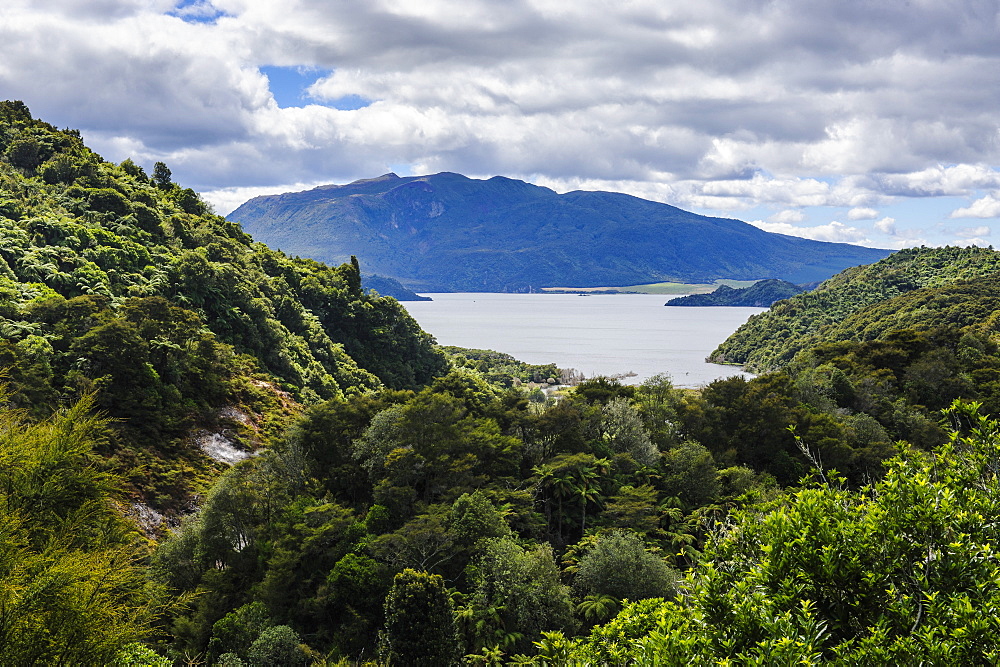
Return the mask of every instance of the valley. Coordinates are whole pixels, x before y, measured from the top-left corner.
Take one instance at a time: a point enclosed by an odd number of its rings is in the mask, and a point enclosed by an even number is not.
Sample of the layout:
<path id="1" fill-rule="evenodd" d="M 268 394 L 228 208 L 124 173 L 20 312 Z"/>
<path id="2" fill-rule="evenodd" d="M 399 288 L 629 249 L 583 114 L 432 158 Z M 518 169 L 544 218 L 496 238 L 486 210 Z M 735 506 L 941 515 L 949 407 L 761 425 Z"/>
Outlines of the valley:
<path id="1" fill-rule="evenodd" d="M 356 205 L 378 208 L 387 237 L 393 217 L 380 208 L 388 196 L 410 201 L 429 228 L 449 217 L 433 202 L 479 188 L 526 197 L 556 217 L 568 202 L 581 211 L 611 202 L 624 220 L 633 206 L 665 216 L 691 247 L 706 248 L 684 226 L 707 226 L 755 245 L 760 262 L 720 268 L 718 257 L 653 270 L 612 243 L 608 273 L 553 251 L 551 285 L 651 284 L 659 280 L 754 280 L 782 265 L 785 277 L 823 281 L 766 309 L 725 306 L 664 308 L 664 294 L 511 294 L 536 282 L 537 255 L 523 264 L 455 257 L 448 271 L 420 278 L 348 255 L 331 264 L 272 248 L 175 181 L 167 164 L 105 161 L 76 133 L 35 118 L 23 102 L 0 102 L 0 585 L 1 664 L 237 665 L 660 664 L 990 664 L 1000 652 L 996 624 L 1000 585 L 997 563 L 1000 437 L 1000 253 L 988 247 L 918 247 L 894 252 L 773 238 L 738 221 L 704 218 L 621 194 L 555 192 L 510 179 L 476 181 L 455 175 L 379 179 L 256 201 L 257 228 L 287 229 L 286 204 L 351 192 Z M 632 353 L 655 362 L 631 383 L 597 373 L 552 397 L 539 390 L 563 375 L 551 352 L 578 358 L 569 325 L 589 332 L 588 354 L 614 353 L 632 333 Z M 688 383 L 658 354 L 679 352 L 723 362 L 724 373 Z M 388 274 L 402 286 L 511 287 L 511 291 L 444 291 L 406 306 L 370 286 L 397 289 Z M 511 353 L 513 319 L 555 347 Z M 564 220 L 536 237 L 593 238 L 594 229 Z M 468 316 L 467 340 L 439 328 Z M 683 321 L 681 340 L 648 324 Z M 350 247 L 366 227 L 337 225 Z M 491 212 L 523 232 L 529 218 Z M 493 302 L 487 317 L 474 319 L 480 303 Z M 400 239 L 415 236 L 397 215 Z"/>

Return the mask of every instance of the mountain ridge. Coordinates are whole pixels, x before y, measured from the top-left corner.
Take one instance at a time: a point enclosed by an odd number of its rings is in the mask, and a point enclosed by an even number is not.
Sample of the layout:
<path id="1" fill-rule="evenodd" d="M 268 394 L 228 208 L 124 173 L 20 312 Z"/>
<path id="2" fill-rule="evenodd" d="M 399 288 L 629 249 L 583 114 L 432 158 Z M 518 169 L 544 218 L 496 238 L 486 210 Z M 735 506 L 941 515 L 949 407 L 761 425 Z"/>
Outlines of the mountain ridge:
<path id="1" fill-rule="evenodd" d="M 623 193 L 578 190 L 561 194 L 545 187 L 501 176 L 478 180 L 448 171 L 430 175 L 401 177 L 393 173 L 342 185 L 325 185 L 305 191 L 255 197 L 233 211 L 227 219 L 240 223 L 254 238 L 291 254 L 337 263 L 354 254 L 373 273 L 393 278 L 415 291 L 521 291 L 570 284 L 581 287 L 630 285 L 665 281 L 708 282 L 721 278 L 746 279 L 780 278 L 794 282 L 820 281 L 850 266 L 870 263 L 891 254 L 889 250 L 823 242 L 770 233 L 740 220 L 704 216 Z"/>

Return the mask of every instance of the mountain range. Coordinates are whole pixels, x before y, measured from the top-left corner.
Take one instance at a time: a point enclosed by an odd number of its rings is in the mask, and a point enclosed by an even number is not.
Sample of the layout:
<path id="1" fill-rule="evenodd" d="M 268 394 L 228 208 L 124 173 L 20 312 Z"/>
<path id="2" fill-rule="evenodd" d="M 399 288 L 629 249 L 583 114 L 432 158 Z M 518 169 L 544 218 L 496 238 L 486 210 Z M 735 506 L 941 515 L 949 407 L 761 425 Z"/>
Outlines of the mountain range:
<path id="1" fill-rule="evenodd" d="M 415 291 L 527 291 L 550 286 L 623 286 L 668 281 L 695 283 L 727 278 L 746 280 L 777 278 L 797 283 L 823 280 L 848 267 L 875 262 L 892 251 L 772 234 L 740 220 L 708 217 L 621 193 L 581 191 L 559 194 L 548 188 L 498 176 L 483 181 L 446 172 L 427 176 L 400 177 L 393 173 L 344 185 L 325 185 L 307 191 L 255 197 L 227 216 L 256 239 L 291 254 L 333 263 L 345 262 L 355 254 L 365 271 L 393 278 Z"/>

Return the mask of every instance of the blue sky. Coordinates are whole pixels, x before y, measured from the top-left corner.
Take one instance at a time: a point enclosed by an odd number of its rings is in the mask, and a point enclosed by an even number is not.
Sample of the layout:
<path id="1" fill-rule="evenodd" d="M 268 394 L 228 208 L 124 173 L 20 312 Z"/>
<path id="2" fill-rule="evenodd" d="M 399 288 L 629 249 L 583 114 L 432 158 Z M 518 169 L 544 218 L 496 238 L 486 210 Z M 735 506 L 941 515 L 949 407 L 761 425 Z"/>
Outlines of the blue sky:
<path id="1" fill-rule="evenodd" d="M 996 0 L 883 0 L 811 0 L 807 11 L 791 0 L 756 3 L 662 1 L 450 0 L 184 0 L 6 0 L 0 8 L 0 96 L 23 100 L 35 114 L 60 127 L 75 127 L 107 160 L 166 161 L 178 181 L 199 191 L 223 213 L 256 195 L 372 177 L 392 170 L 403 175 L 452 171 L 483 179 L 498 174 L 566 191 L 576 189 L 621 191 L 710 215 L 738 218 L 781 233 L 882 247 L 993 242 L 1000 212 L 1000 10 Z"/>
<path id="2" fill-rule="evenodd" d="M 268 78 L 268 88 L 278 106 L 282 108 L 304 107 L 310 105 L 319 104 L 340 110 L 353 111 L 369 106 L 372 102 L 358 95 L 347 94 L 337 99 L 327 100 L 318 100 L 311 95 L 309 90 L 312 85 L 331 75 L 331 71 L 308 67 L 294 66 L 261 66 L 260 71 Z"/>

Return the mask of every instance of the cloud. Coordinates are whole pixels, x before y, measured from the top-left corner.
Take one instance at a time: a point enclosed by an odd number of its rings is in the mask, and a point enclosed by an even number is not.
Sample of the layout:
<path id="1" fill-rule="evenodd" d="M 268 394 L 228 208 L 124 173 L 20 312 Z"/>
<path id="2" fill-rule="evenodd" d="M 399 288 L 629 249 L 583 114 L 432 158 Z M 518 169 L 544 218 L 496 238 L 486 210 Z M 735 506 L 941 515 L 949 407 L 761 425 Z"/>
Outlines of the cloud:
<path id="1" fill-rule="evenodd" d="M 976 200 L 968 207 L 960 208 L 953 211 L 949 216 L 951 218 L 996 218 L 1000 217 L 1000 197 L 996 194 L 990 194 Z"/>
<path id="2" fill-rule="evenodd" d="M 886 217 L 875 222 L 873 227 L 882 233 L 891 236 L 896 236 L 897 234 L 896 222 L 894 218 L 890 217 Z"/>
<path id="3" fill-rule="evenodd" d="M 871 208 L 857 207 L 850 210 L 847 215 L 848 219 L 853 221 L 866 220 L 875 220 L 878 216 L 878 210 Z"/>
<path id="4" fill-rule="evenodd" d="M 202 198 L 211 205 L 214 211 L 220 215 L 227 215 L 244 203 L 257 196 L 281 194 L 288 192 L 298 192 L 314 188 L 323 183 L 296 183 L 273 186 L 239 187 L 224 188 L 203 193 Z"/>
<path id="5" fill-rule="evenodd" d="M 893 174 L 873 174 L 873 186 L 890 195 L 920 197 L 943 196 L 966 196 L 977 190 L 995 188 L 1000 188 L 1000 173 L 994 168 L 983 165 L 962 164 L 945 167 L 937 165 L 914 172 Z"/>
<path id="6" fill-rule="evenodd" d="M 923 238 L 926 230 L 918 228 L 900 229 L 895 218 L 887 216 L 874 222 L 873 226 L 875 230 L 889 237 L 888 241 L 880 241 L 876 244 L 880 247 L 886 246 L 897 249 L 923 245 L 935 245 Z M 945 243 L 940 243 L 936 245 L 945 245 Z"/>
<path id="7" fill-rule="evenodd" d="M 873 220 L 900 198 L 953 196 L 978 199 L 951 217 L 998 217 L 1000 202 L 987 192 L 1000 190 L 1000 142 L 994 110 L 1000 105 L 1000 46 L 995 33 L 1000 8 L 977 0 L 871 4 L 816 0 L 806 12 L 791 12 L 783 3 L 734 3 L 716 0 L 689 3 L 526 0 L 425 0 L 414 4 L 380 0 L 100 0 L 6 0 L 0 8 L 0 89 L 59 127 L 75 127 L 109 159 L 165 160 L 179 182 L 212 194 L 222 209 L 240 188 L 273 188 L 290 183 L 346 182 L 408 164 L 414 172 L 450 170 L 483 177 L 499 173 L 561 188 L 615 189 L 674 204 L 722 213 L 768 207 L 772 222 L 840 239 L 864 239 L 865 232 L 846 226 L 794 227 L 796 212 L 806 207 L 847 207 L 849 221 Z M 299 96 L 314 104 L 279 109 L 262 68 L 305 68 L 325 74 Z M 335 109 L 344 98 L 371 101 L 361 109 Z"/>
<path id="8" fill-rule="evenodd" d="M 863 230 L 845 225 L 837 221 L 833 221 L 825 225 L 809 227 L 799 227 L 791 224 L 780 222 L 774 222 L 752 221 L 751 224 L 766 231 L 816 240 L 857 244 L 858 245 L 868 245 L 872 243 L 867 237 L 867 233 Z"/>
<path id="9" fill-rule="evenodd" d="M 976 237 L 991 236 L 991 228 L 987 226 L 979 226 L 977 227 L 965 227 L 954 231 L 955 237 L 966 239 L 976 239 Z"/>
<path id="10" fill-rule="evenodd" d="M 974 238 L 961 238 L 954 241 L 949 245 L 966 246 L 977 246 L 982 247 L 991 246 L 991 244 L 988 240 L 976 237 Z"/>
<path id="11" fill-rule="evenodd" d="M 779 223 L 795 223 L 805 221 L 805 215 L 802 211 L 786 209 L 770 217 L 768 221 Z"/>

